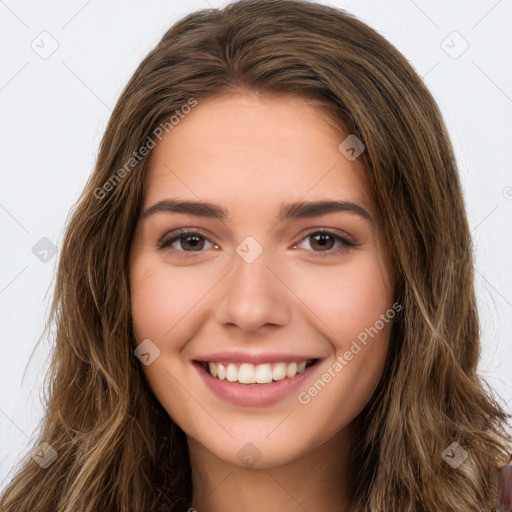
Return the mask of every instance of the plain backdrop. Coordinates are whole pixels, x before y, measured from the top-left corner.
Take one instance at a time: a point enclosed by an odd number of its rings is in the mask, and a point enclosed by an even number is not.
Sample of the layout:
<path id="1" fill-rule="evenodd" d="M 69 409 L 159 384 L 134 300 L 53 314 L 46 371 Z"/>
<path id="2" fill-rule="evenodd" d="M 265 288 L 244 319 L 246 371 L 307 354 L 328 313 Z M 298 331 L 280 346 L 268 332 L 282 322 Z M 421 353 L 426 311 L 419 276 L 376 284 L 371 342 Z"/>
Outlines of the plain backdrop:
<path id="1" fill-rule="evenodd" d="M 59 252 L 68 215 L 93 168 L 101 136 L 122 89 L 144 56 L 153 48 L 167 29 L 180 17 L 195 10 L 226 5 L 224 0 L 153 0 L 149 2 L 82 0 L 36 2 L 0 0 L 0 225 L 1 233 L 0 288 L 0 489 L 6 484 L 8 472 L 26 451 L 42 417 L 41 395 L 52 339 L 44 339 L 37 345 L 51 298 Z M 394 44 L 423 78 L 441 109 L 456 151 L 476 253 L 476 283 L 481 321 L 483 355 L 480 366 L 481 375 L 498 394 L 510 413 L 512 409 L 512 226 L 512 71 L 512 0 L 441 0 L 337 1 L 326 2 L 355 14 Z"/>

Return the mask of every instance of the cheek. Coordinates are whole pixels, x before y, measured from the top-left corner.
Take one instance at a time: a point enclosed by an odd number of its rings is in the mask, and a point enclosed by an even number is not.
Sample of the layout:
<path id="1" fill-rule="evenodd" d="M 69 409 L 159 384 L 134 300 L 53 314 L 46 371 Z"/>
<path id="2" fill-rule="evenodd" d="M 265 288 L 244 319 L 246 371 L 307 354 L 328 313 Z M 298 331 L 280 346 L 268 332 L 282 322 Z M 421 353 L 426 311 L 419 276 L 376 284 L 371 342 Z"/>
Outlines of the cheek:
<path id="1" fill-rule="evenodd" d="M 178 271 L 169 267 L 154 264 L 150 261 L 141 261 L 134 264 L 131 271 L 131 296 L 135 336 L 138 342 L 146 338 L 153 339 L 158 345 L 160 340 L 171 340 L 177 336 L 171 334 L 173 330 L 181 330 L 187 322 L 181 322 L 194 308 L 210 287 L 199 275 L 191 279 L 193 271 L 182 268 Z"/>
<path id="2" fill-rule="evenodd" d="M 139 342 L 146 338 L 153 340 L 157 340 L 163 332 L 171 328 L 171 318 L 167 312 L 174 311 L 178 301 L 175 294 L 169 293 L 169 289 L 167 283 L 160 278 L 160 272 L 154 268 L 143 263 L 138 263 L 132 268 L 131 291 L 131 295 L 134 329 L 136 340 Z"/>
<path id="3" fill-rule="evenodd" d="M 338 350 L 346 350 L 346 345 L 367 329 L 372 327 L 391 306 L 392 296 L 388 281 L 376 257 L 371 253 L 358 255 L 350 264 L 325 270 L 325 279 L 320 279 L 318 273 L 302 283 L 302 295 L 308 297 L 312 308 L 321 320 L 325 323 L 326 329 L 322 329 Z"/>
<path id="4" fill-rule="evenodd" d="M 392 310 L 392 292 L 388 279 L 376 254 L 369 251 L 360 254 L 345 265 L 341 265 L 337 268 L 325 269 L 325 278 L 320 279 L 318 274 L 303 282 L 302 295 L 309 298 L 308 304 L 322 322 L 316 321 L 315 324 L 331 345 L 332 357 L 324 366 L 325 375 L 319 376 L 322 381 L 310 394 L 306 389 L 306 400 L 312 399 L 310 413 L 330 410 L 330 421 L 337 425 L 347 422 L 359 412 L 370 397 L 384 366 L 388 345 L 389 330 L 396 311 Z M 317 400 L 312 398 L 316 392 L 323 396 Z M 340 402 L 344 404 L 343 411 L 339 407 Z M 326 389 L 320 392 L 325 384 Z"/>
<path id="5" fill-rule="evenodd" d="M 188 273 L 184 267 L 178 270 L 156 263 L 149 258 L 142 257 L 132 265 L 130 273 L 131 296 L 135 345 L 139 345 L 143 340 L 148 339 L 160 349 L 160 354 L 150 365 L 141 365 L 149 386 L 159 401 L 173 419 L 180 424 L 187 424 L 186 418 L 198 413 L 193 408 L 194 403 L 179 383 L 190 378 L 193 368 L 184 368 L 180 353 L 186 341 L 193 338 L 195 330 L 200 323 L 198 316 L 198 303 L 212 285 L 207 282 L 203 283 L 201 279 L 193 279 L 197 286 L 192 286 L 191 279 L 192 273 Z"/>
<path id="6" fill-rule="evenodd" d="M 308 304 L 321 321 L 316 321 L 315 324 L 329 342 L 333 350 L 332 358 L 326 362 L 316 381 L 312 382 L 311 386 L 303 390 L 298 400 L 308 411 L 307 422 L 314 424 L 317 417 L 322 417 L 333 433 L 342 426 L 348 424 L 361 410 L 367 402 L 379 379 L 386 358 L 389 330 L 396 311 L 391 307 L 392 295 L 387 278 L 383 273 L 377 259 L 369 254 L 362 255 L 345 266 L 341 266 L 334 271 L 330 269 L 324 279 L 319 280 L 317 275 L 302 283 L 302 294 L 310 298 Z M 323 282 L 325 286 L 318 286 Z"/>

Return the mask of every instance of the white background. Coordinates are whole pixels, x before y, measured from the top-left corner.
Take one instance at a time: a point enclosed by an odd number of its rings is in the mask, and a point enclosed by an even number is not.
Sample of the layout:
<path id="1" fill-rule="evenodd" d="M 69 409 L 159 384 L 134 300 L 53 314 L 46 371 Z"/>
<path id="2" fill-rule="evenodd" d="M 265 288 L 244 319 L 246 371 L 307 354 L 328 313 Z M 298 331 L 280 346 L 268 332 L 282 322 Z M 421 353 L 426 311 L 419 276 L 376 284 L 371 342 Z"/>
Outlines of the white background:
<path id="1" fill-rule="evenodd" d="M 19 456 L 25 452 L 42 416 L 40 397 L 51 340 L 42 340 L 36 347 L 51 298 L 54 275 L 67 217 L 93 168 L 100 139 L 118 95 L 142 59 L 176 20 L 193 10 L 226 5 L 224 1 L 209 0 L 148 2 L 84 0 L 34 2 L 0 0 L 0 226 L 2 243 L 0 273 L 0 487 Z M 512 0 L 451 1 L 403 0 L 387 1 L 341 0 L 328 3 L 348 10 L 377 30 L 402 52 L 425 81 L 441 109 L 454 144 L 477 253 L 476 283 L 482 326 L 483 354 L 479 373 L 502 397 L 502 402 L 512 413 L 512 228 L 512 37 Z M 44 264 L 31 250 L 45 236 L 56 246 L 57 254 Z M 40 53 L 50 50 L 58 45 L 55 53 L 42 59 Z"/>

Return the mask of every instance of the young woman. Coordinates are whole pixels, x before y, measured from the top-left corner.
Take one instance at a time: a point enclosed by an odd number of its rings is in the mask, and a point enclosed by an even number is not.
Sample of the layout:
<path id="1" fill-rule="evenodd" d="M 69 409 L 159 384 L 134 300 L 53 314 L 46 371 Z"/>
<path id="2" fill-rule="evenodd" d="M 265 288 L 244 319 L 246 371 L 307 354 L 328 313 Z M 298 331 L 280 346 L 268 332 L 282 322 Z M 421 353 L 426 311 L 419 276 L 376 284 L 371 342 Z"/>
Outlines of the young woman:
<path id="1" fill-rule="evenodd" d="M 40 511 L 302 511 L 306 510 L 398 512 L 509 510 L 504 484 L 498 501 L 499 469 L 507 463 L 512 444 L 506 423 L 508 416 L 478 376 L 479 326 L 473 282 L 472 245 L 453 150 L 436 102 L 403 56 L 375 31 L 346 12 L 318 4 L 289 0 L 252 0 L 192 13 L 173 26 L 139 67 L 121 95 L 102 140 L 96 167 L 72 215 L 62 247 L 51 317 L 57 325 L 56 347 L 48 377 L 51 391 L 40 439 L 0 499 L 2 512 Z"/>

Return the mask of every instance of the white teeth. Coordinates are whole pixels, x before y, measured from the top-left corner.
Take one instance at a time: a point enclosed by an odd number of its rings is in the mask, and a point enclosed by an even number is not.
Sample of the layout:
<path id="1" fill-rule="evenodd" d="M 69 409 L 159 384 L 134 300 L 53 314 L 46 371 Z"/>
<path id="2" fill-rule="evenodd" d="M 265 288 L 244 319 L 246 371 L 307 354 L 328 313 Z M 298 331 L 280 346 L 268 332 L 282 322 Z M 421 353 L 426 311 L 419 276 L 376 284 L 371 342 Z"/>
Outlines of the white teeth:
<path id="1" fill-rule="evenodd" d="M 286 369 L 286 373 L 287 377 L 292 377 L 296 375 L 297 373 L 297 363 L 295 362 L 293 362 L 289 364 Z"/>
<path id="2" fill-rule="evenodd" d="M 248 384 L 256 382 L 256 372 L 253 364 L 242 363 L 238 371 L 238 380 L 239 382 Z"/>
<path id="3" fill-rule="evenodd" d="M 272 382 L 273 378 L 273 374 L 272 369 L 270 364 L 260 364 L 255 366 L 255 378 L 257 383 L 268 383 Z"/>
<path id="4" fill-rule="evenodd" d="M 237 382 L 245 384 L 263 383 L 268 383 L 294 377 L 298 373 L 304 372 L 306 367 L 307 361 L 287 363 L 281 362 L 272 364 L 270 363 L 264 363 L 255 365 L 250 363 L 243 363 L 239 364 L 231 363 L 225 365 L 222 363 L 208 362 L 208 368 L 211 375 L 221 380 L 227 380 L 230 382 Z"/>
<path id="5" fill-rule="evenodd" d="M 218 364 L 217 367 L 217 373 L 216 377 L 222 380 L 224 380 L 226 376 L 226 370 L 223 364 Z M 214 365 L 216 364 L 214 363 L 209 363 Z"/>
<path id="6" fill-rule="evenodd" d="M 277 363 L 273 370 L 273 379 L 277 381 L 282 380 L 287 376 L 286 364 L 284 363 Z"/>
<path id="7" fill-rule="evenodd" d="M 229 363 L 226 370 L 226 379 L 231 382 L 237 381 L 238 377 L 238 371 L 236 365 L 233 363 Z"/>

